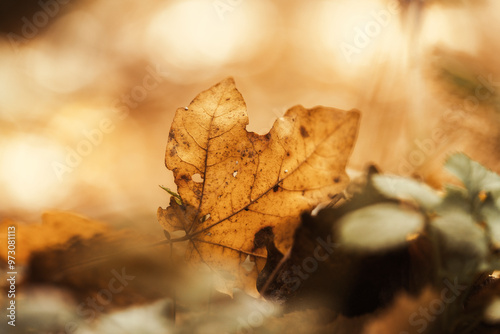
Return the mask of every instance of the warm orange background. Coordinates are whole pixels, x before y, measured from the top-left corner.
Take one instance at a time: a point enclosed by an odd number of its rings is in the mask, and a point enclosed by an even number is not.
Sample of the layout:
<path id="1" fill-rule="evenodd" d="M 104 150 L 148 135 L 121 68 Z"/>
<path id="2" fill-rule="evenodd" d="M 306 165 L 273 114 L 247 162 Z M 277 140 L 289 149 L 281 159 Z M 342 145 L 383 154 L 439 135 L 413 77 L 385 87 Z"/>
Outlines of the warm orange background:
<path id="1" fill-rule="evenodd" d="M 99 219 L 159 228 L 156 221 L 156 207 L 167 204 L 168 195 L 158 185 L 175 188 L 171 173 L 164 167 L 163 158 L 170 125 L 176 108 L 185 106 L 199 93 L 227 76 L 233 76 L 247 103 L 250 120 L 249 130 L 264 134 L 287 108 L 299 103 L 307 107 L 323 105 L 346 109 L 359 108 L 363 115 L 358 141 L 349 167 L 359 171 L 369 162 L 374 162 L 386 172 L 414 174 L 436 184 L 436 173 L 448 151 L 463 150 L 492 169 L 500 170 L 498 156 L 498 97 L 495 90 L 489 99 L 457 123 L 466 130 L 442 125 L 454 103 L 462 103 L 467 96 L 440 83 L 440 64 L 450 65 L 458 72 L 473 73 L 500 82 L 499 60 L 500 42 L 498 38 L 500 5 L 498 1 L 457 1 L 455 6 L 448 5 L 449 1 L 435 1 L 426 6 L 402 6 L 408 1 L 356 0 L 307 1 L 221 0 L 153 1 L 53 0 L 54 7 L 41 8 L 37 1 L 23 2 L 24 8 L 2 3 L 0 46 L 0 218 L 37 221 L 42 211 L 49 209 L 71 210 Z M 428 142 L 437 128 L 450 134 L 448 141 L 434 144 L 422 157 L 415 141 Z M 87 153 L 71 170 L 55 171 L 78 146 Z M 86 133 L 93 137 L 94 143 L 85 148 Z M 359 31 L 369 38 L 360 38 Z"/>

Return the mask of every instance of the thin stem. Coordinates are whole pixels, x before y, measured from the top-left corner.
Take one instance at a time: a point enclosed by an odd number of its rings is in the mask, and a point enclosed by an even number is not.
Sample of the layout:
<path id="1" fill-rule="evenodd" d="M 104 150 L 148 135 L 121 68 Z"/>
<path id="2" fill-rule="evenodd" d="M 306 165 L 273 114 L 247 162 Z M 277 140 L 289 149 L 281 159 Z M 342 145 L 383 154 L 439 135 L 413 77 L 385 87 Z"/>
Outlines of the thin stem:
<path id="1" fill-rule="evenodd" d="M 291 252 L 292 248 L 290 248 L 286 254 L 280 261 L 271 274 L 268 278 L 262 289 L 263 290 L 259 293 L 263 296 L 264 296 L 271 283 L 275 278 L 277 274 L 282 268 L 284 264 L 291 256 Z"/>
<path id="2" fill-rule="evenodd" d="M 173 302 L 172 308 L 172 312 L 170 316 L 172 321 L 175 327 L 176 321 L 176 294 L 174 284 L 171 289 L 172 298 Z M 166 240 L 170 247 L 169 262 L 170 260 L 169 266 L 173 268 L 173 243 L 171 239 L 170 234 L 165 229 L 164 233 L 167 240 Z"/>

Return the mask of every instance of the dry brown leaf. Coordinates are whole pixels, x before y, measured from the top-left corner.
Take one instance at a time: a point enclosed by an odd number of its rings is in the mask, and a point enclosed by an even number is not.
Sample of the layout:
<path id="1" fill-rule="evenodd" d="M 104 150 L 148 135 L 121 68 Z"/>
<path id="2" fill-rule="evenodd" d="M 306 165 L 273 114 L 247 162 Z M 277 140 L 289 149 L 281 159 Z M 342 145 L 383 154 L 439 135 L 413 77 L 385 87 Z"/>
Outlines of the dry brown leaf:
<path id="1" fill-rule="evenodd" d="M 265 264 L 266 252 L 264 248 L 254 248 L 254 235 L 263 228 L 269 226 L 273 228 L 277 248 L 284 253 L 291 247 L 294 231 L 300 220 L 300 213 L 312 209 L 319 203 L 327 200 L 344 189 L 348 182 L 345 167 L 356 137 L 360 115 L 358 111 L 345 111 L 333 108 L 319 107 L 308 109 L 296 105 L 275 122 L 267 136 L 245 131 L 248 120 L 245 103 L 232 78 L 228 78 L 196 97 L 187 108 L 181 108 L 177 110 L 170 130 L 165 162 L 168 169 L 172 169 L 183 206 L 171 199 L 170 208 L 157 210 L 159 221 L 167 231 L 184 230 L 187 235 L 180 240 L 190 240 L 185 256 L 190 262 L 207 264 L 217 275 L 216 290 L 232 295 L 232 288 L 240 288 L 257 295 L 255 283 L 258 272 Z M 257 264 L 250 270 L 241 264 L 248 258 Z"/>
<path id="2" fill-rule="evenodd" d="M 5 220 L 0 223 L 0 227 L 2 227 L 2 231 L 7 231 L 7 226 L 16 226 L 16 264 L 25 264 L 33 252 L 40 251 L 55 246 L 63 244 L 72 238 L 79 237 L 82 239 L 89 239 L 97 234 L 108 233 L 108 227 L 103 223 L 95 221 L 75 213 L 59 211 L 49 211 L 42 214 L 42 224 L 30 224 L 14 222 L 9 220 Z M 7 260 L 7 247 L 0 249 L 0 257 Z"/>

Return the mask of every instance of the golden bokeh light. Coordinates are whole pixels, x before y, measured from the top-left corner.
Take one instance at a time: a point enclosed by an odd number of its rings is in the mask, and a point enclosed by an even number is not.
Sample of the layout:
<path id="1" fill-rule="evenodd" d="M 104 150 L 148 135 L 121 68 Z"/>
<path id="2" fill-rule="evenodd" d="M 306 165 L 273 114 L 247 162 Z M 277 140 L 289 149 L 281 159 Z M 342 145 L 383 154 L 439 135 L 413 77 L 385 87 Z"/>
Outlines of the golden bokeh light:
<path id="1" fill-rule="evenodd" d="M 275 34 L 276 24 L 279 19 L 278 14 L 272 4 L 262 1 L 242 2 L 233 8 L 227 7 L 218 8 L 214 2 L 197 0 L 175 1 L 160 9 L 152 18 L 149 26 L 146 46 L 151 52 L 152 58 L 157 62 L 166 62 L 170 71 L 171 79 L 184 84 L 190 82 L 189 76 L 196 72 L 198 78 L 213 77 L 225 67 L 237 63 L 243 63 L 252 60 L 263 48 L 270 47 Z"/>
<path id="2" fill-rule="evenodd" d="M 20 210 L 31 208 L 28 210 L 39 210 L 53 204 L 69 194 L 65 193 L 51 167 L 51 163 L 62 158 L 64 154 L 63 149 L 55 142 L 43 137 L 29 134 L 22 136 L 15 136 L 7 141 L 3 138 L 2 143 L 3 148 L 0 152 L 2 161 L 0 174 L 3 191 L 10 196 L 2 198 L 3 206 L 10 207 Z"/>
<path id="3" fill-rule="evenodd" d="M 119 3 L 87 0 L 69 5 L 61 5 L 53 15 L 36 6 L 4 30 L 0 42 L 0 129 L 3 134 L 1 151 L 4 158 L 2 179 L 6 186 L 1 195 L 3 216 L 22 208 L 28 214 L 37 214 L 44 209 L 60 207 L 108 215 L 141 212 L 154 222 L 154 209 L 169 197 L 157 188 L 158 183 L 175 189 L 171 175 L 163 166 L 163 155 L 173 114 L 178 107 L 186 106 L 197 93 L 228 76 L 233 76 L 248 105 L 250 122 L 248 129 L 263 134 L 289 108 L 296 104 L 307 106 L 326 105 L 345 109 L 358 108 L 363 114 L 359 138 L 349 167 L 359 171 L 369 161 L 388 171 L 410 170 L 426 178 L 449 151 L 469 147 L 465 140 L 443 144 L 426 158 L 434 163 L 419 162 L 407 168 L 417 148 L 415 140 L 425 141 L 436 128 L 442 127 L 443 115 L 454 103 L 437 78 L 440 74 L 439 52 L 448 51 L 448 58 L 458 65 L 463 54 L 476 61 L 456 72 L 463 73 L 472 70 L 496 83 L 494 54 L 487 51 L 500 47 L 493 39 L 496 23 L 491 14 L 497 4 L 486 2 L 450 6 L 437 1 L 421 6 L 409 6 L 398 0 L 384 0 L 289 2 L 205 0 L 136 2 L 130 0 Z M 58 177 L 51 165 L 53 160 L 63 163 L 70 152 L 89 139 L 87 134 L 100 130 L 103 121 L 108 119 L 113 129 L 103 135 L 77 166 L 64 174 L 64 182 L 54 183 Z M 478 124 L 487 124 L 478 113 L 470 117 Z M 479 108 L 485 114 L 495 100 Z M 31 192 L 25 187 L 39 178 Z M 492 150 L 493 144 L 484 144 L 486 152 Z M 495 127 L 491 126 L 487 132 L 493 135 Z M 487 160 L 494 155 L 481 153 Z M 20 177 L 24 172 L 32 176 Z"/>

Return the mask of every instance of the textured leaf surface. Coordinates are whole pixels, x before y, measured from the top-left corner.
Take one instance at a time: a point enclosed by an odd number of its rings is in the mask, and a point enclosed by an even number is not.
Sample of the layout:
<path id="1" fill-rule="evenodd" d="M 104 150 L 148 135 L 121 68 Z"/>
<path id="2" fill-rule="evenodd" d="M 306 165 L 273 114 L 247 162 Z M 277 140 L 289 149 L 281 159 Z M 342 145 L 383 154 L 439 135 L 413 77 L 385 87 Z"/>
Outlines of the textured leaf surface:
<path id="1" fill-rule="evenodd" d="M 265 264 L 266 252 L 263 247 L 254 247 L 254 235 L 264 227 L 272 227 L 277 248 L 284 253 L 291 247 L 294 231 L 300 220 L 300 213 L 313 208 L 319 203 L 327 200 L 344 189 L 348 182 L 345 167 L 357 134 L 359 112 L 322 107 L 307 109 L 301 106 L 296 106 L 287 111 L 285 115 L 277 120 L 267 136 L 245 131 L 248 120 L 245 103 L 236 88 L 233 79 L 229 78 L 198 95 L 187 108 L 178 108 L 171 127 L 165 158 L 167 168 L 173 171 L 182 205 L 172 201 L 167 209 L 158 208 L 158 219 L 168 232 L 183 229 L 186 233 L 185 239 L 190 241 L 185 255 L 188 261 L 206 263 L 218 276 L 216 287 L 219 291 L 231 294 L 235 286 L 256 293 L 255 282 L 258 272 Z M 248 258 L 256 263 L 255 267 L 248 272 L 248 266 L 240 266 Z"/>

